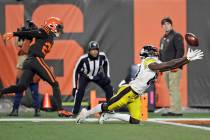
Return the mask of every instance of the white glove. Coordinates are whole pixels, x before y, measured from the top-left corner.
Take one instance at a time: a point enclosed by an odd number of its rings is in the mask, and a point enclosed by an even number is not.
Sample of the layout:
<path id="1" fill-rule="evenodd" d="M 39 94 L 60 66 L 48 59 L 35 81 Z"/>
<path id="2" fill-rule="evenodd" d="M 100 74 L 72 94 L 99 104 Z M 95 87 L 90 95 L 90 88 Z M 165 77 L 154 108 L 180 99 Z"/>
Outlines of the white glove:
<path id="1" fill-rule="evenodd" d="M 202 59 L 204 55 L 202 51 L 198 49 L 197 48 L 194 52 L 193 50 L 189 48 L 187 54 L 187 59 L 190 61 L 199 60 L 197 59 Z"/>

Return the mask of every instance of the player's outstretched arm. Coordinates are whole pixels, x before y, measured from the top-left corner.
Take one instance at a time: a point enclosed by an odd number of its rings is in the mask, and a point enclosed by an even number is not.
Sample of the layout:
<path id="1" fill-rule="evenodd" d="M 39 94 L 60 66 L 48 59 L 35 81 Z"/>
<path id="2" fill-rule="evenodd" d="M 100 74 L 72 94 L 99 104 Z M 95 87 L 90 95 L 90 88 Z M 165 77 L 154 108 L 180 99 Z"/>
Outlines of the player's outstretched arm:
<path id="1" fill-rule="evenodd" d="M 199 60 L 197 59 L 202 59 L 204 55 L 202 51 L 197 49 L 194 52 L 192 49 L 188 49 L 187 55 L 188 56 L 177 59 L 174 59 L 170 61 L 161 63 L 152 63 L 147 66 L 152 70 L 157 71 L 157 70 L 162 72 L 165 71 L 166 71 L 177 68 L 190 62 L 190 61 Z"/>
<path id="2" fill-rule="evenodd" d="M 44 37 L 43 33 L 42 33 L 38 30 L 32 30 L 30 31 L 22 31 L 12 32 L 6 33 L 3 35 L 3 39 L 7 41 L 8 39 L 9 41 L 12 37 L 16 36 L 21 37 L 26 37 L 31 38 L 35 37 L 36 38 L 40 38 Z"/>
<path id="3" fill-rule="evenodd" d="M 37 30 L 31 30 L 29 31 L 21 31 L 13 32 L 14 37 L 15 36 L 21 37 L 25 37 L 34 38 L 32 37 L 39 38 L 43 38 L 44 36 L 44 35 L 41 31 Z"/>
<path id="4" fill-rule="evenodd" d="M 154 71 L 161 71 L 159 72 L 167 71 L 173 69 L 174 69 L 190 62 L 189 61 L 187 58 L 188 57 L 182 57 L 184 58 L 174 59 L 172 60 L 167 62 L 157 63 L 152 63 L 148 65 L 149 68 Z"/>

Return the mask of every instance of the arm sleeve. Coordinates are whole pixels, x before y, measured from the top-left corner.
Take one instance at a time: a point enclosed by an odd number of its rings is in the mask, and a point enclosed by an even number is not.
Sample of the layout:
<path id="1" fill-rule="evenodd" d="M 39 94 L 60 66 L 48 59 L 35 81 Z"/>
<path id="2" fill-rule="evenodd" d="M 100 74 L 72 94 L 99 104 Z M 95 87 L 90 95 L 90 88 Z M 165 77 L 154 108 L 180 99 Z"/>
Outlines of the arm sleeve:
<path id="1" fill-rule="evenodd" d="M 174 38 L 174 44 L 176 51 L 176 58 L 180 58 L 184 56 L 184 45 L 183 38 L 180 34 L 176 34 Z"/>
<path id="2" fill-rule="evenodd" d="M 109 61 L 106 56 L 105 54 L 105 60 L 103 66 L 103 68 L 105 76 L 110 77 L 110 70 Z"/>
<path id="3" fill-rule="evenodd" d="M 41 31 L 37 30 L 33 30 L 29 31 L 21 31 L 13 32 L 13 35 L 16 36 L 21 37 L 34 38 L 34 37 L 37 38 L 43 38 L 44 36 L 44 35 Z"/>
<path id="4" fill-rule="evenodd" d="M 76 64 L 73 72 L 73 88 L 77 88 L 77 82 L 79 75 L 80 70 L 81 71 L 83 63 L 82 58 L 80 58 Z"/>

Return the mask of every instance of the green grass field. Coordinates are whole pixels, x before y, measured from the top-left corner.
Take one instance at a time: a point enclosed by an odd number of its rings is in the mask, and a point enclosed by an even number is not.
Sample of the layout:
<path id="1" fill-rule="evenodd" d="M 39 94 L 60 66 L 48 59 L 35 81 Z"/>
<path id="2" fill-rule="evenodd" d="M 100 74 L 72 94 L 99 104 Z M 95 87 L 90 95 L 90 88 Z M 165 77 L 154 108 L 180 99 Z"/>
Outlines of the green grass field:
<path id="1" fill-rule="evenodd" d="M 83 124 L 77 125 L 73 122 L 0 122 L 0 140 L 210 140 L 210 132 L 206 130 L 169 125 L 160 124 L 148 122 L 143 122 L 142 125 L 132 125 L 127 123 L 119 122 L 107 122 L 102 125 L 97 124 L 97 122 L 87 122 Z M 186 114 L 185 117 L 199 117 L 210 118 L 210 114 Z M 42 113 L 42 117 L 52 118 L 56 117 L 57 118 L 55 113 Z M 33 113 L 24 113 L 19 117 L 31 117 Z M 150 114 L 150 116 L 155 117 L 159 117 L 159 114 Z M 1 118 L 5 118 L 5 114 L 0 114 Z"/>

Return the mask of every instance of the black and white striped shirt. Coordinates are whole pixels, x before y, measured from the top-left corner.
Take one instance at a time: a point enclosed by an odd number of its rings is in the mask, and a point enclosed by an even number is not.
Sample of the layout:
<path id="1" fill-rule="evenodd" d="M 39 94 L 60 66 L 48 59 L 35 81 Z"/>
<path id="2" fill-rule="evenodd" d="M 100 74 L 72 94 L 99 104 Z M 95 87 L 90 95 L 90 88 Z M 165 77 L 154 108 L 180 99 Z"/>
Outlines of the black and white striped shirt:
<path id="1" fill-rule="evenodd" d="M 103 52 L 99 52 L 99 55 L 97 59 L 92 59 L 88 57 L 88 54 L 85 54 L 80 57 L 74 69 L 73 76 L 73 88 L 76 88 L 77 86 L 77 81 L 80 73 L 86 76 L 90 79 L 92 80 L 102 69 L 104 72 L 105 76 L 110 77 L 110 73 L 109 62 L 107 58 L 105 53 Z"/>

